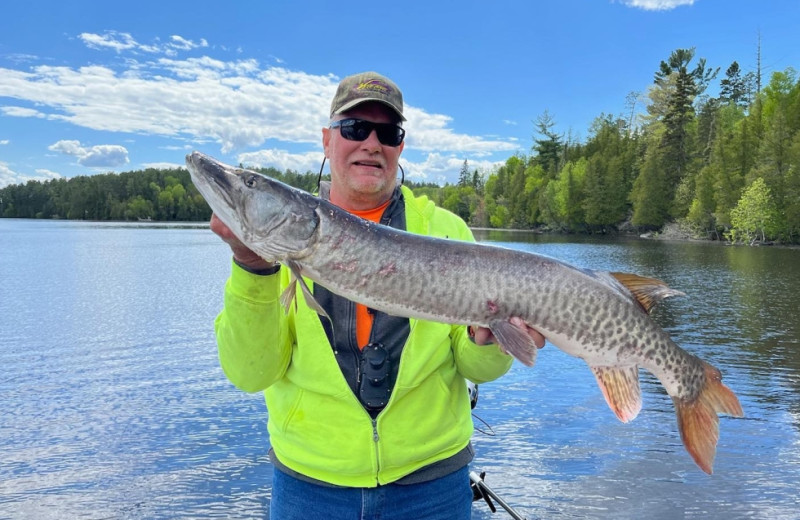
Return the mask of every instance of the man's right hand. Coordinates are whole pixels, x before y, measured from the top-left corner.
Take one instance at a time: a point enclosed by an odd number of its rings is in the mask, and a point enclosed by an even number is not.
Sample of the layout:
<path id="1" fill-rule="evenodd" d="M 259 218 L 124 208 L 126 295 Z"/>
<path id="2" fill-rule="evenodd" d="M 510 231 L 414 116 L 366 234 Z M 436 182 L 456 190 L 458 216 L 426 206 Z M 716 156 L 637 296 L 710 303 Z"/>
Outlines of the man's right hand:
<path id="1" fill-rule="evenodd" d="M 266 261 L 242 243 L 224 223 L 214 214 L 211 215 L 210 226 L 211 230 L 230 246 L 236 262 L 251 269 L 258 270 L 271 268 L 274 264 Z"/>

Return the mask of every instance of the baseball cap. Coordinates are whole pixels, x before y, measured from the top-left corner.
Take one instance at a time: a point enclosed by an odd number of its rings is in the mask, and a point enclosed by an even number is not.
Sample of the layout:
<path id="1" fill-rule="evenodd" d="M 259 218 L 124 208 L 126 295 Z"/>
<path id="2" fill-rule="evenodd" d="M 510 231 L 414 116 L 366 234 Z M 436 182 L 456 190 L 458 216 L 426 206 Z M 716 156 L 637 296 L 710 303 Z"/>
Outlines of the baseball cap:
<path id="1" fill-rule="evenodd" d="M 375 72 L 363 72 L 343 78 L 339 84 L 331 105 L 331 117 L 345 112 L 362 103 L 373 101 L 382 103 L 393 109 L 402 121 L 406 120 L 403 114 L 403 100 L 402 93 L 395 83 L 386 77 Z"/>

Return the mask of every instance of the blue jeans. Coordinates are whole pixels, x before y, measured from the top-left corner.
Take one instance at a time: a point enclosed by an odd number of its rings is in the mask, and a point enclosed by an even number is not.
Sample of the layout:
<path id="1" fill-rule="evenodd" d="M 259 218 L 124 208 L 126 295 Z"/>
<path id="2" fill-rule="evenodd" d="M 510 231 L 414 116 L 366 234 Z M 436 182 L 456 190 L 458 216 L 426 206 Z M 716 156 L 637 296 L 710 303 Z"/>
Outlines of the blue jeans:
<path id="1" fill-rule="evenodd" d="M 431 481 L 408 485 L 390 484 L 374 488 L 348 488 L 323 486 L 297 479 L 277 469 L 273 471 L 272 499 L 270 503 L 270 520 L 303 520 L 314 519 L 347 520 L 467 520 L 471 518 L 472 497 L 468 465 L 461 469 L 443 477 Z"/>

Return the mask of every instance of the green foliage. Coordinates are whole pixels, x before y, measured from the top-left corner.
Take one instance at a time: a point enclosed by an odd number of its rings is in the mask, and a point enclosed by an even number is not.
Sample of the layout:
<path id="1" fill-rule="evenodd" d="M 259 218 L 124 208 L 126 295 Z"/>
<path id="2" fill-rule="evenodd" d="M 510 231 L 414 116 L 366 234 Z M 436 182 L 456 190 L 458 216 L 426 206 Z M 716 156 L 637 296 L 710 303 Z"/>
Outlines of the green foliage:
<path id="1" fill-rule="evenodd" d="M 550 178 L 553 178 L 558 170 L 562 153 L 564 150 L 564 146 L 562 142 L 562 136 L 554 132 L 555 121 L 548 111 L 546 111 L 538 117 L 535 125 L 537 133 L 542 137 L 534 140 L 533 150 L 536 154 L 536 163 L 540 165 Z"/>
<path id="2" fill-rule="evenodd" d="M 501 204 L 497 204 L 493 209 L 490 215 L 489 219 L 491 227 L 496 228 L 504 228 L 508 227 L 509 220 L 509 212 L 506 206 Z"/>
<path id="3" fill-rule="evenodd" d="M 726 71 L 726 77 L 720 81 L 720 101 L 724 103 L 731 103 L 737 106 L 744 108 L 748 107 L 753 85 L 754 77 L 750 75 L 742 75 L 740 69 L 738 62 L 734 61 Z"/>
<path id="4" fill-rule="evenodd" d="M 783 238 L 790 242 L 797 242 L 800 237 L 800 130 L 795 135 L 789 153 L 792 166 L 787 171 L 784 187 L 785 192 L 783 197 L 784 205 L 783 209 L 784 221 L 784 226 L 782 230 Z"/>
<path id="5" fill-rule="evenodd" d="M 152 219 L 155 213 L 153 202 L 149 200 L 145 200 L 141 195 L 137 195 L 136 197 L 128 202 L 124 215 L 126 220 L 145 219 Z"/>
<path id="6" fill-rule="evenodd" d="M 695 182 L 695 192 L 687 215 L 686 220 L 695 235 L 699 236 L 716 233 L 716 223 L 714 213 L 715 208 L 714 191 L 714 181 L 718 174 L 717 170 L 718 166 L 706 165 L 699 173 Z"/>
<path id="7" fill-rule="evenodd" d="M 485 193 L 486 201 L 493 199 L 498 203 L 487 208 L 492 227 L 504 227 L 527 228 L 531 227 L 535 221 L 537 206 L 536 198 L 538 197 L 536 178 L 543 172 L 541 166 L 535 165 L 532 158 L 516 155 L 509 158 L 489 179 L 486 184 Z M 493 211 L 502 211 L 502 215 L 494 215 Z M 497 225 L 492 222 L 505 222 L 501 225 Z"/>
<path id="8" fill-rule="evenodd" d="M 471 174 L 470 176 L 468 161 L 465 159 L 459 174 L 458 186 L 461 187 L 469 186 L 471 182 Z"/>
<path id="9" fill-rule="evenodd" d="M 584 189 L 586 173 L 588 162 L 585 158 L 581 158 L 575 164 L 571 161 L 566 163 L 559 173 L 556 179 L 548 184 L 543 194 L 542 210 L 544 222 L 551 228 L 572 232 L 580 230 L 585 222 L 583 209 L 584 203 Z"/>
<path id="10" fill-rule="evenodd" d="M 658 123 L 663 132 L 657 145 L 661 148 L 661 173 L 648 172 L 649 180 L 642 181 L 649 189 L 656 180 L 660 188 L 666 190 L 665 196 L 669 201 L 669 210 L 665 216 L 682 216 L 686 214 L 691 198 L 688 194 L 693 188 L 691 180 L 689 166 L 697 150 L 696 129 L 693 125 L 696 116 L 694 104 L 695 100 L 706 88 L 708 84 L 716 75 L 719 69 L 714 70 L 706 68 L 704 59 L 699 59 L 695 67 L 690 70 L 689 65 L 694 58 L 695 49 L 674 50 L 667 61 L 662 61 L 659 70 L 655 73 L 654 89 L 663 91 L 657 113 L 663 114 Z M 639 214 L 646 210 L 639 208 Z M 682 185 L 682 191 L 677 191 Z"/>
<path id="11" fill-rule="evenodd" d="M 669 181 L 663 167 L 663 156 L 662 151 L 658 146 L 649 147 L 639 174 L 634 183 L 631 195 L 631 200 L 633 207 L 632 223 L 636 226 L 648 229 L 657 229 L 661 227 L 668 221 L 671 195 L 674 189 L 670 189 Z"/>
<path id="12" fill-rule="evenodd" d="M 626 219 L 630 208 L 628 200 L 633 178 L 637 172 L 636 161 L 637 138 L 631 135 L 624 122 L 605 116 L 595 120 L 593 127 L 594 134 L 585 148 L 588 159 L 585 174 L 583 208 L 586 224 L 589 230 L 605 232 Z"/>
<path id="13" fill-rule="evenodd" d="M 443 188 L 443 199 L 442 206 L 456 214 L 469 223 L 473 214 L 474 214 L 478 204 L 478 197 L 473 187 L 468 185 L 464 186 L 457 185 L 457 186 L 448 185 Z"/>
<path id="14" fill-rule="evenodd" d="M 728 235 L 732 242 L 747 242 L 752 244 L 759 240 L 764 243 L 768 238 L 774 238 L 776 233 L 777 209 L 770 190 L 763 178 L 757 178 L 745 191 L 738 203 L 731 213 L 732 228 Z"/>

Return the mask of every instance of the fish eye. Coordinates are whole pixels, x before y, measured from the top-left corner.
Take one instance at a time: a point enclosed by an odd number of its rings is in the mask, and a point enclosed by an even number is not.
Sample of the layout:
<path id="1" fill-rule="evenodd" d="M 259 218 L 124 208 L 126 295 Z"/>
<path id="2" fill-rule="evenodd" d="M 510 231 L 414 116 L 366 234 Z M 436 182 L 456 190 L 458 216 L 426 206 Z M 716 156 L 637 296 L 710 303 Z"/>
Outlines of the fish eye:
<path id="1" fill-rule="evenodd" d="M 250 188 L 256 187 L 255 186 L 257 181 L 257 179 L 255 175 L 248 175 L 245 179 L 244 181 L 246 186 Z"/>

